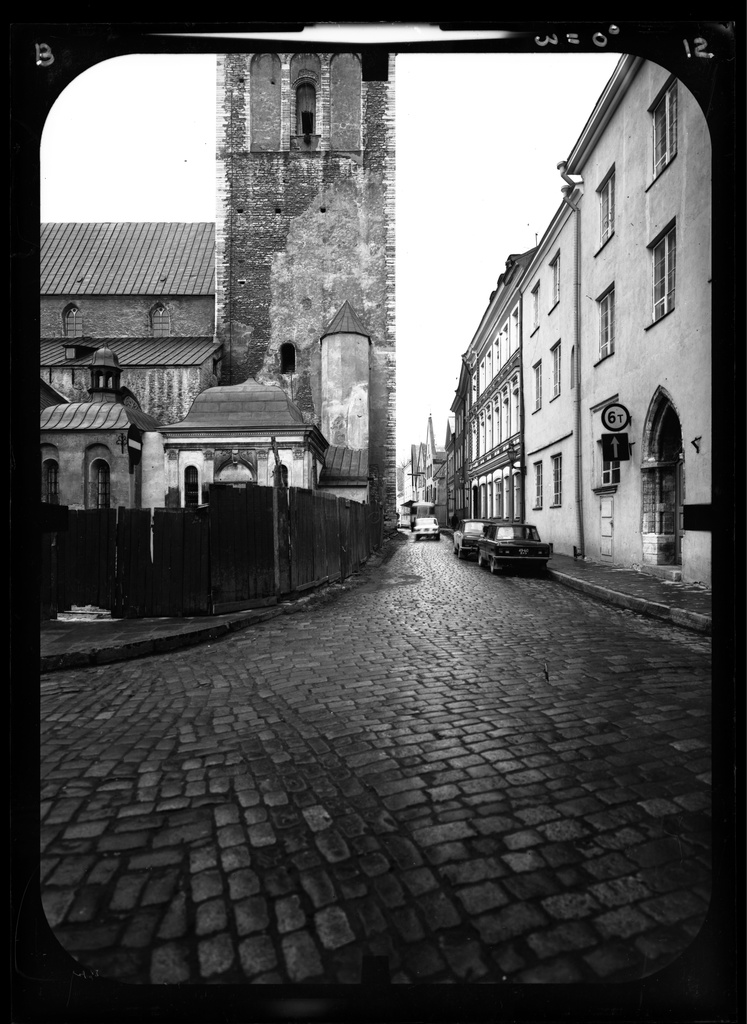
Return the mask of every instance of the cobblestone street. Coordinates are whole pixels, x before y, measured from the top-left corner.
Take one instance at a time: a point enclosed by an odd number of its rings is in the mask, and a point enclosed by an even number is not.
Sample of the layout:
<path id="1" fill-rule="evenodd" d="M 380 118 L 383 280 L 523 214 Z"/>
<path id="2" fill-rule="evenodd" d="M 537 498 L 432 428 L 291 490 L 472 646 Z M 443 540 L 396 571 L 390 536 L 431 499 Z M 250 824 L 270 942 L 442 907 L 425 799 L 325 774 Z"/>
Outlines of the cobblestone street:
<path id="1" fill-rule="evenodd" d="M 544 578 L 498 577 L 454 556 L 450 538 L 416 544 L 410 535 L 363 584 L 337 588 L 336 596 L 210 644 L 120 664 L 56 672 L 41 679 L 41 893 L 46 916 L 60 944 L 83 966 L 102 977 L 143 984 L 358 984 L 368 957 L 384 957 L 391 983 L 596 983 L 640 978 L 659 970 L 686 949 L 704 922 L 711 890 L 710 638 L 604 606 Z"/>

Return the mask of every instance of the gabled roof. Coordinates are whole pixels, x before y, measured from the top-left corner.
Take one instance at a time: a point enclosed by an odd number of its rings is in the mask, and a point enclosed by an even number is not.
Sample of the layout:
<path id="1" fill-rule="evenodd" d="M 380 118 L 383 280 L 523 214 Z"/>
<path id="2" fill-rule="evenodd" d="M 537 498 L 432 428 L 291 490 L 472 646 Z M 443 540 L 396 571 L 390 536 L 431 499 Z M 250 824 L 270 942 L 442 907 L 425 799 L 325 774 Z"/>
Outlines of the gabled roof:
<path id="1" fill-rule="evenodd" d="M 40 366 L 85 366 L 91 363 L 93 351 L 105 346 L 116 351 L 121 368 L 181 366 L 200 365 L 211 357 L 217 356 L 222 346 L 212 336 L 189 338 L 116 338 L 42 339 L 40 349 Z M 73 359 L 66 359 L 65 354 L 66 347 L 84 348 L 88 346 L 90 350 Z"/>
<path id="2" fill-rule="evenodd" d="M 343 304 L 328 325 L 321 336 L 323 338 L 329 335 L 344 333 L 356 334 L 361 335 L 370 339 L 370 335 L 363 325 L 357 314 L 346 299 Z"/>
<path id="3" fill-rule="evenodd" d="M 215 288 L 215 225 L 209 222 L 63 223 L 42 223 L 40 241 L 41 295 L 213 295 Z"/>
<path id="4" fill-rule="evenodd" d="M 339 446 L 330 446 L 325 453 L 325 462 L 320 475 L 319 482 L 319 487 L 332 486 L 366 486 L 368 482 L 368 450 L 356 450 Z"/>

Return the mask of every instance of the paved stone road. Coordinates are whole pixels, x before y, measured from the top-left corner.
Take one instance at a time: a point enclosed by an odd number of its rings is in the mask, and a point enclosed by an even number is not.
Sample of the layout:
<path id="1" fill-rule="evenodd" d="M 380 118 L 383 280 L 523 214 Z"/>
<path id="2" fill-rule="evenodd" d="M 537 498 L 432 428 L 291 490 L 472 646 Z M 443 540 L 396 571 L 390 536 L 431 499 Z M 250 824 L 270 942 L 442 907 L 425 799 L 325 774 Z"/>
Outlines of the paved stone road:
<path id="1" fill-rule="evenodd" d="M 42 901 L 58 941 L 84 966 L 102 976 L 137 983 L 359 983 L 365 957 L 387 957 L 391 982 L 592 982 L 639 978 L 674 959 L 700 929 L 710 893 L 710 640 L 595 603 L 543 578 L 498 577 L 454 557 L 450 540 L 415 543 L 409 535 L 386 563 L 331 600 L 202 647 L 110 666 L 42 676 Z"/>

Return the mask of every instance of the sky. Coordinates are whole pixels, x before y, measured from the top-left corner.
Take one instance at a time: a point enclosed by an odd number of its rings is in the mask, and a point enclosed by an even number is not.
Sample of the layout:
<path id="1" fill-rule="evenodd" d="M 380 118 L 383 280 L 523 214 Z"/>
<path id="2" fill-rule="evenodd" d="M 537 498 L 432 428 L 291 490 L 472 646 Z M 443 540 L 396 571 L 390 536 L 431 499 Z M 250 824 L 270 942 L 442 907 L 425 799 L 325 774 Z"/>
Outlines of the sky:
<path id="1" fill-rule="evenodd" d="M 596 53 L 410 53 L 397 55 L 395 74 L 396 114 L 396 229 L 397 462 L 405 461 L 412 445 L 426 440 L 428 417 L 432 415 L 436 445 L 443 446 L 461 363 L 509 254 L 530 249 L 545 231 L 562 200 L 557 164 L 569 155 L 621 55 L 607 50 Z M 97 64 L 72 81 L 54 104 L 45 124 L 40 153 L 41 221 L 213 221 L 215 217 L 215 57 L 210 54 L 145 54 L 114 57 Z M 85 159 L 70 159 L 70 132 L 82 123 L 95 125 L 95 145 L 86 146 Z"/>

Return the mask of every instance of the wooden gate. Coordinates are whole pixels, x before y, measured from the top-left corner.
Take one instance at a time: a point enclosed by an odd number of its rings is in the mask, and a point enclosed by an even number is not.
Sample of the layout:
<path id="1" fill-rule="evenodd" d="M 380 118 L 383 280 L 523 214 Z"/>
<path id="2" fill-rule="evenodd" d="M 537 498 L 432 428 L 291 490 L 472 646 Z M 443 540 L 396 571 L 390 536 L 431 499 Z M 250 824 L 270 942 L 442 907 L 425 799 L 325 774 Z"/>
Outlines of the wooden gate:
<path id="1" fill-rule="evenodd" d="M 57 606 L 59 610 L 68 610 L 74 606 L 91 606 L 104 609 L 111 609 L 114 593 L 114 578 L 116 559 L 116 513 L 114 509 L 86 510 L 68 510 L 68 522 L 67 531 L 57 533 Z"/>
<path id="2" fill-rule="evenodd" d="M 155 508 L 153 520 L 153 571 L 151 616 L 185 616 L 208 615 L 211 611 L 209 545 L 209 517 L 207 508 L 170 510 Z"/>
<path id="3" fill-rule="evenodd" d="M 273 489 L 254 485 L 233 486 L 229 484 L 215 484 L 210 486 L 209 509 L 209 542 L 212 610 L 216 614 L 241 609 L 276 603 L 277 599 L 273 502 Z"/>

